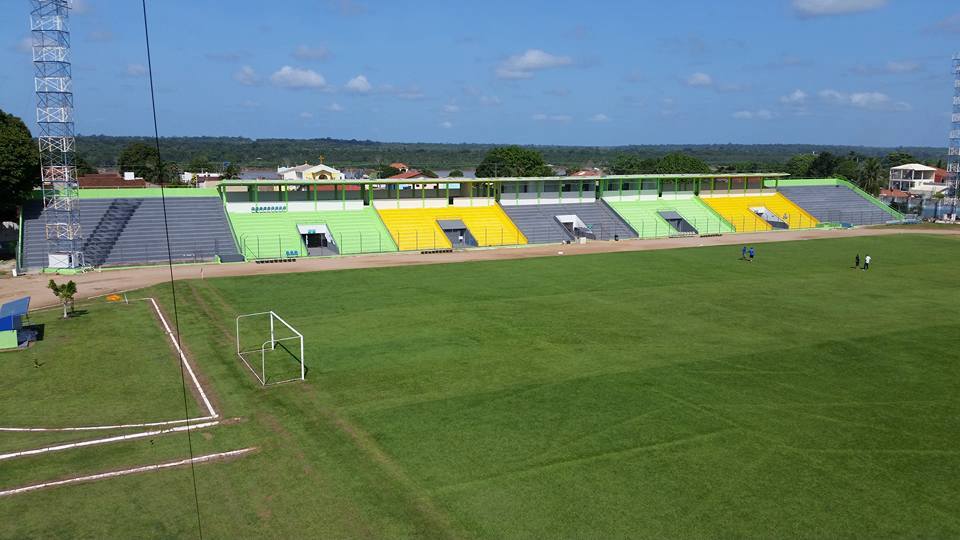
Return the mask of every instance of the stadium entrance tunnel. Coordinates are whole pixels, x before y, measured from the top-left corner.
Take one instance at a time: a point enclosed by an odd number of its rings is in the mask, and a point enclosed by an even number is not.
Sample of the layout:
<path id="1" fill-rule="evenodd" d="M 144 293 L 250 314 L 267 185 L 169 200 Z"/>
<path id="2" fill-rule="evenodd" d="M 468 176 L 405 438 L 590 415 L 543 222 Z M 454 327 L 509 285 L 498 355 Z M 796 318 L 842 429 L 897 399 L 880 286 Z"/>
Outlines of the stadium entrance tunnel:
<path id="1" fill-rule="evenodd" d="M 568 215 L 558 215 L 554 218 L 575 238 L 586 238 L 596 240 L 596 235 L 576 214 L 570 214 Z"/>
<path id="2" fill-rule="evenodd" d="M 333 255 L 340 253 L 332 235 L 326 225 L 320 224 L 298 224 L 297 228 L 309 256 Z"/>
<path id="3" fill-rule="evenodd" d="M 478 243 L 462 220 L 451 219 L 453 220 L 437 220 L 438 225 L 446 236 L 454 248 L 473 247 L 478 246 Z"/>
<path id="4" fill-rule="evenodd" d="M 674 229 L 679 233 L 684 234 L 698 234 L 699 231 L 677 212 L 675 211 L 661 211 L 657 213 Z"/>
<path id="5" fill-rule="evenodd" d="M 789 229 L 789 225 L 786 220 L 789 219 L 789 215 L 782 218 L 765 207 L 750 207 L 750 210 L 760 218 L 776 229 Z"/>

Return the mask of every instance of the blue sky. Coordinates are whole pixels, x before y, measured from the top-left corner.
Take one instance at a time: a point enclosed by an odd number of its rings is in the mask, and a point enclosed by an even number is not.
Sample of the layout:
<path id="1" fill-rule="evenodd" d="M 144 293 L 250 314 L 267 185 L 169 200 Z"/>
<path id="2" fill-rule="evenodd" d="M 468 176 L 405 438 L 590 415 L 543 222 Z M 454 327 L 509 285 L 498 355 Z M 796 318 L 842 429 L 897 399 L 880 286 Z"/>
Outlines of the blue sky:
<path id="1" fill-rule="evenodd" d="M 253 137 L 325 137 L 404 141 L 604 145 L 674 143 L 789 143 L 946 146 L 952 92 L 950 57 L 960 50 L 960 4 L 953 0 L 802 0 L 562 2 L 502 1 L 249 0 L 148 0 L 161 135 L 227 135 Z M 84 134 L 143 135 L 152 133 L 140 2 L 132 0 L 75 0 L 72 27 L 77 131 Z M 33 87 L 29 48 L 29 1 L 5 0 L 0 29 L 0 107 L 33 123 Z"/>

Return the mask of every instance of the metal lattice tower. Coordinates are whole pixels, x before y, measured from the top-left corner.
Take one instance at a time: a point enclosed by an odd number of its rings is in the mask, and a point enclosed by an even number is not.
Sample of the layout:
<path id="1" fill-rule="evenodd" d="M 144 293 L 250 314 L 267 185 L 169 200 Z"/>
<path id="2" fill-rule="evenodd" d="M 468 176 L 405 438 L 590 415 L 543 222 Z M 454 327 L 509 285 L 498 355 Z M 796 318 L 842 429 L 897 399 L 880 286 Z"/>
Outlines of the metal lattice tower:
<path id="1" fill-rule="evenodd" d="M 960 53 L 953 55 L 952 67 L 954 76 L 954 88 L 952 118 L 952 125 L 949 137 L 948 160 L 948 166 L 949 180 L 953 185 L 955 197 L 960 197 L 960 162 Z"/>
<path id="2" fill-rule="evenodd" d="M 33 60 L 35 77 L 36 107 L 46 236 L 50 266 L 74 268 L 82 266 L 78 184 L 75 163 L 75 139 L 73 113 L 72 73 L 70 59 L 69 12 L 72 0 L 31 0 L 31 27 Z"/>

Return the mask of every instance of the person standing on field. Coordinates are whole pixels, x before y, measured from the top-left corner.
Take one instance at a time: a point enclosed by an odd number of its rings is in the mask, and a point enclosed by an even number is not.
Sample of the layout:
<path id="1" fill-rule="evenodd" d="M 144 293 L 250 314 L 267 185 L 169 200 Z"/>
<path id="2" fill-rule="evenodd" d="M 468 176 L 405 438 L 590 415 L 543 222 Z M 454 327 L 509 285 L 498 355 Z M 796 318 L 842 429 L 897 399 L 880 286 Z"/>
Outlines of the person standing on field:
<path id="1" fill-rule="evenodd" d="M 755 249 L 751 246 L 749 249 L 749 261 L 752 262 L 753 262 L 755 255 Z"/>
<path id="2" fill-rule="evenodd" d="M 864 258 L 863 270 L 865 271 L 868 270 L 872 259 L 870 255 L 866 255 Z"/>
<path id="3" fill-rule="evenodd" d="M 858 252 L 855 257 L 855 265 L 854 267 L 855 269 L 860 267 L 860 256 Z"/>
<path id="4" fill-rule="evenodd" d="M 747 248 L 744 244 L 744 246 L 742 246 L 741 256 L 741 260 L 746 260 L 747 258 Z"/>

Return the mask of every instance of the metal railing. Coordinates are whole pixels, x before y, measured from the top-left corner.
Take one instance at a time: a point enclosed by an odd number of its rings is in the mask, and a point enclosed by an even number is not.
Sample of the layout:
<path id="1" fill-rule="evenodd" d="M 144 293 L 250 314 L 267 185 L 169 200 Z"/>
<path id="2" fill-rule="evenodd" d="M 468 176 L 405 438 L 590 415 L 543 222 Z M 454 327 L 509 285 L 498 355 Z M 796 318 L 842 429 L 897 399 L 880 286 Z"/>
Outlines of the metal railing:
<path id="1" fill-rule="evenodd" d="M 337 233 L 331 234 L 333 241 L 329 245 L 308 248 L 301 238 L 293 240 L 290 235 L 279 234 L 273 235 L 245 234 L 241 235 L 238 240 L 241 249 L 241 253 L 247 260 L 291 258 L 314 256 L 328 256 L 342 254 L 350 254 L 392 252 L 397 251 L 390 236 L 379 233 L 370 233 L 356 232 L 354 233 Z"/>

